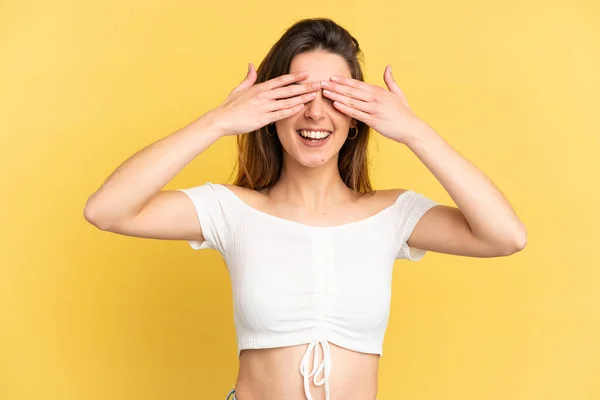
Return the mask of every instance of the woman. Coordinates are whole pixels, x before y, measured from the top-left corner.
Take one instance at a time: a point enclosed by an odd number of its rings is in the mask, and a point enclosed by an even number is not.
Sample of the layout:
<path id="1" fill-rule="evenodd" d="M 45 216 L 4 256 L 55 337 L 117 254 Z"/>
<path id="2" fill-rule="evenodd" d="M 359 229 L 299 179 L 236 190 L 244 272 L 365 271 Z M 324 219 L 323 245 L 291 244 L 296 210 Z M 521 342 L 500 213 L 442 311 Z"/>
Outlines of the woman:
<path id="1" fill-rule="evenodd" d="M 222 254 L 231 277 L 240 372 L 230 396 L 239 400 L 376 399 L 378 364 L 389 311 L 392 268 L 395 259 L 420 260 L 427 251 L 474 257 L 506 256 L 522 249 L 526 243 L 526 229 L 502 194 L 482 172 L 466 160 L 412 111 L 392 75 L 391 67 L 385 67 L 384 78 L 387 89 L 364 82 L 359 60 L 362 54 L 357 41 L 344 29 L 329 19 L 308 19 L 297 22 L 285 32 L 256 71 L 251 63 L 246 77 L 220 105 L 178 131 L 144 148 L 120 166 L 88 200 L 84 212 L 86 219 L 102 230 L 138 237 L 188 240 L 193 249 L 214 248 Z M 434 175 L 459 207 L 443 206 L 415 191 L 399 189 L 373 191 L 369 182 L 366 153 L 371 128 L 410 149 Z M 206 183 L 189 189 L 161 190 L 184 167 L 220 137 L 238 134 L 239 168 L 234 185 Z"/>

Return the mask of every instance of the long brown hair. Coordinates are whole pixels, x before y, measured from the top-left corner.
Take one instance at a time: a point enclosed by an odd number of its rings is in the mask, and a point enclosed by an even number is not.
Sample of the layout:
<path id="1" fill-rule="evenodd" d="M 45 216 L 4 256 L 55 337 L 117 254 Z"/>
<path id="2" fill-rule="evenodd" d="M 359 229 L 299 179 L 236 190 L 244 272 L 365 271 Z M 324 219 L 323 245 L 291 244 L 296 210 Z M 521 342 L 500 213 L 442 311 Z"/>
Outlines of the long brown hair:
<path id="1" fill-rule="evenodd" d="M 288 74 L 293 57 L 302 53 L 321 50 L 336 54 L 345 59 L 350 69 L 352 78 L 363 81 L 363 75 L 360 63 L 364 58 L 358 42 L 348 31 L 330 19 L 317 18 L 300 20 L 290 27 L 273 46 L 258 68 L 256 84 L 264 82 L 281 75 Z M 271 187 L 279 179 L 283 163 L 283 152 L 281 143 L 275 132 L 275 124 L 273 123 L 248 133 L 237 136 L 238 155 L 236 185 L 256 190 Z M 368 175 L 367 149 L 370 135 L 370 127 L 363 122 L 357 120 L 357 135 L 355 139 L 346 141 L 340 150 L 338 160 L 338 166 L 341 177 L 349 188 L 361 193 L 369 193 L 373 192 Z"/>

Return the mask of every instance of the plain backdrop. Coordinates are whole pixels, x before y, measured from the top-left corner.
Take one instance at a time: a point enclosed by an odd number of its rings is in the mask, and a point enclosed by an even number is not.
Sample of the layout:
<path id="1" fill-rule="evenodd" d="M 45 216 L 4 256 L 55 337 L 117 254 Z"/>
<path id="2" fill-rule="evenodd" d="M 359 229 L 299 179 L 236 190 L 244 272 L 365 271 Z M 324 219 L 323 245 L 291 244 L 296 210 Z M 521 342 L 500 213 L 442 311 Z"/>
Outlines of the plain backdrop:
<path id="1" fill-rule="evenodd" d="M 249 2 L 165 1 L 3 1 L 0 5 L 0 203 L 0 396 L 1 400 L 175 400 L 224 398 L 235 382 L 238 367 L 229 277 L 219 254 L 213 250 L 193 251 L 186 242 L 139 239 L 101 232 L 82 218 L 85 201 L 120 163 L 143 147 L 179 129 L 218 104 L 245 76 L 248 61 L 257 65 L 288 26 L 305 17 L 330 17 L 345 27 L 358 39 L 365 54 L 366 81 L 382 86 L 385 64 L 392 64 L 395 77 L 414 111 L 497 184 L 528 228 L 528 247 L 508 258 L 478 259 L 429 253 L 420 262 L 397 261 L 394 271 L 392 309 L 380 365 L 379 400 L 600 400 L 600 257 L 598 249 L 600 146 L 600 3 L 594 0 L 510 0 L 499 2 L 456 0 Z M 455 205 L 442 187 L 408 148 L 375 133 L 370 152 L 374 187 L 414 189 L 444 204 Z M 185 188 L 209 182 L 228 182 L 237 155 L 234 137 L 220 139 L 164 188 Z"/>

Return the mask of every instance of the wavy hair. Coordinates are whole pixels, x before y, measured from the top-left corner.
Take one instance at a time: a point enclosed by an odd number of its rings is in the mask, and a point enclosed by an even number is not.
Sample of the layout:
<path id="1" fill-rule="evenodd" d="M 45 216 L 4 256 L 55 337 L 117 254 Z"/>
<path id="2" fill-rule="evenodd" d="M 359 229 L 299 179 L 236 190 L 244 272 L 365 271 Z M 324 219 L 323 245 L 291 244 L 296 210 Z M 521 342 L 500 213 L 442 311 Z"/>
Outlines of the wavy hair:
<path id="1" fill-rule="evenodd" d="M 360 63 L 363 62 L 363 54 L 358 42 L 348 31 L 330 19 L 325 18 L 302 19 L 290 27 L 272 47 L 257 69 L 257 77 L 255 85 L 288 73 L 294 56 L 305 52 L 324 51 L 341 56 L 348 64 L 352 78 L 363 81 L 363 74 Z M 237 164 L 237 174 L 234 185 L 259 190 L 273 186 L 279 179 L 283 165 L 283 152 L 281 143 L 276 134 L 268 135 L 266 131 L 275 132 L 273 123 L 251 132 L 237 136 L 238 157 Z M 369 193 L 373 191 L 368 174 L 367 151 L 371 128 L 363 122 L 357 120 L 357 136 L 352 140 L 347 140 L 339 151 L 338 168 L 342 179 L 349 188 L 360 193 Z"/>

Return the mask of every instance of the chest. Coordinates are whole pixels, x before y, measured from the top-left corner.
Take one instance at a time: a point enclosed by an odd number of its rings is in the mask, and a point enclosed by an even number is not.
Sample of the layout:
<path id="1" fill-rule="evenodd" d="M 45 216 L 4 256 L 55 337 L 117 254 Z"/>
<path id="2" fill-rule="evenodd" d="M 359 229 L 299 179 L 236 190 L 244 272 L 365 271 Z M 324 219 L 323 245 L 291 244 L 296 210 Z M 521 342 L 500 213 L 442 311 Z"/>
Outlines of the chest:
<path id="1" fill-rule="evenodd" d="M 264 312 L 270 316 L 290 309 L 305 310 L 327 307 L 363 317 L 374 309 L 385 310 L 389 304 L 395 244 L 391 230 L 381 224 L 363 223 L 331 228 L 300 227 L 286 224 L 269 228 L 256 224 L 246 223 L 242 229 L 236 231 L 236 238 L 228 252 L 227 263 L 236 300 L 242 304 L 251 302 L 257 310 L 268 304 L 269 309 Z"/>

